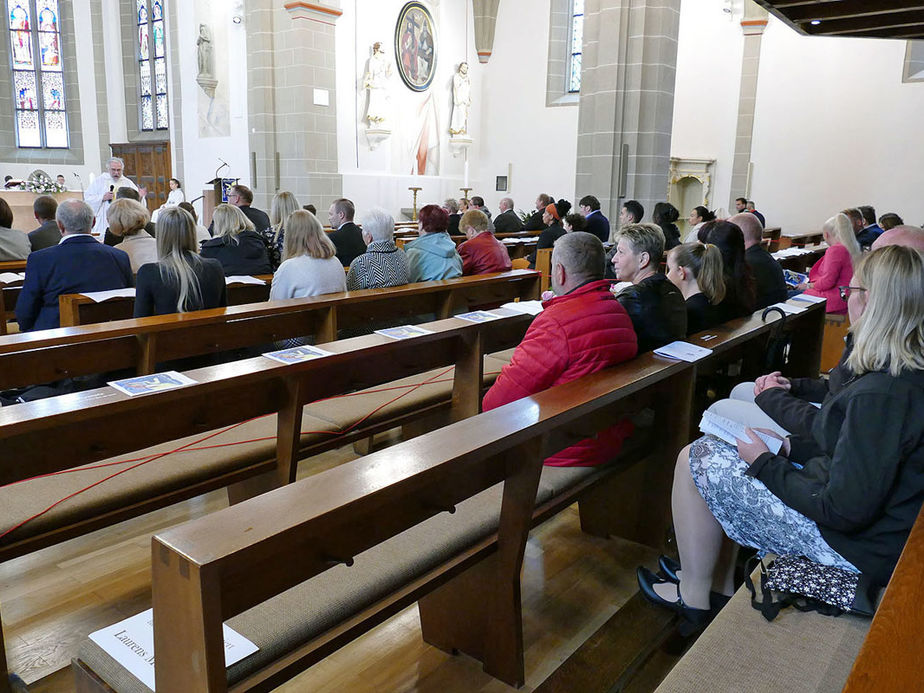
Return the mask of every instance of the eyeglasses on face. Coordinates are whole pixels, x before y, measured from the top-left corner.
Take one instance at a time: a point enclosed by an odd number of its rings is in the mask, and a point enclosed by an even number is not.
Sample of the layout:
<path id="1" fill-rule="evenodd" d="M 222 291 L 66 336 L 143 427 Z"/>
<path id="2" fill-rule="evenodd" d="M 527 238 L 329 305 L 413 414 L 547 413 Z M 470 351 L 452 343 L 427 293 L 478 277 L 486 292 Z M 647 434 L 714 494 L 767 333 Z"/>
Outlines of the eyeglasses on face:
<path id="1" fill-rule="evenodd" d="M 838 288 L 839 294 L 841 299 L 845 301 L 849 298 L 852 292 L 864 292 L 868 290 L 862 287 L 848 286 L 839 286 Z"/>

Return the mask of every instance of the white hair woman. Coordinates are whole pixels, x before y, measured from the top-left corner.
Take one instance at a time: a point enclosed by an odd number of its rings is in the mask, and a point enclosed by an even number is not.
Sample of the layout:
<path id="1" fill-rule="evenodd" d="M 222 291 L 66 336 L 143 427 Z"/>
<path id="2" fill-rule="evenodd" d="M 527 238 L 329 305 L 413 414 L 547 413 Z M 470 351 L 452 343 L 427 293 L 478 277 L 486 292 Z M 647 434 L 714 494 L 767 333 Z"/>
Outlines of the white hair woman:
<path id="1" fill-rule="evenodd" d="M 287 217 L 283 261 L 274 275 L 270 295 L 271 300 L 307 297 L 322 294 L 346 291 L 346 279 L 343 267 L 337 258 L 335 247 L 324 232 L 320 222 L 312 213 L 304 210 L 296 210 Z"/>
<path id="2" fill-rule="evenodd" d="M 127 253 L 129 257 L 133 274 L 137 274 L 141 266 L 147 263 L 156 262 L 158 258 L 155 239 L 145 231 L 145 225 L 150 221 L 150 216 L 145 206 L 135 200 L 122 198 L 115 200 L 109 207 L 107 211 L 107 220 L 111 233 L 122 239 L 115 247 Z"/>
<path id="3" fill-rule="evenodd" d="M 747 428 L 748 441 L 739 440 L 736 448 L 708 435 L 681 450 L 674 476 L 672 508 L 680 559 L 679 566 L 662 557 L 663 580 L 642 566 L 637 572 L 641 589 L 649 600 L 678 612 L 691 624 L 702 625 L 710 616 L 710 589 L 722 595 L 732 594 L 734 561 L 738 543 L 780 555 L 804 556 L 814 562 L 865 575 L 875 586 L 887 584 L 924 499 L 924 374 L 924 255 L 912 248 L 895 246 L 875 250 L 859 262 L 852 286 L 840 287 L 851 317 L 854 348 L 847 360 L 853 379 L 825 401 L 817 415 L 810 439 L 790 434 L 776 455 Z"/>
<path id="4" fill-rule="evenodd" d="M 272 267 L 269 259 L 267 247 L 261 235 L 255 231 L 254 225 L 237 206 L 222 203 L 213 211 L 213 226 L 215 237 L 201 244 L 201 256 L 217 259 L 222 265 L 226 276 L 241 275 L 263 275 L 272 273 Z"/>
<path id="5" fill-rule="evenodd" d="M 176 313 L 219 307 L 227 305 L 226 286 L 221 264 L 218 260 L 200 257 L 197 250 L 195 222 L 190 214 L 179 206 L 163 209 L 159 216 L 156 229 L 156 241 L 160 261 L 143 265 L 137 274 L 134 310 L 135 317 Z"/>
<path id="6" fill-rule="evenodd" d="M 807 294 L 826 298 L 826 312 L 843 314 L 847 312 L 847 303 L 839 296 L 838 287 L 849 285 L 853 274 L 853 267 L 861 255 L 861 250 L 849 218 L 844 213 L 839 213 L 826 221 L 823 226 L 823 237 L 829 247 L 821 258 L 811 267 L 808 280 L 797 287 Z"/>
<path id="7" fill-rule="evenodd" d="M 373 208 L 367 212 L 362 221 L 362 235 L 367 244 L 367 251 L 352 261 L 347 277 L 347 288 L 350 290 L 387 287 L 407 284 L 409 280 L 409 264 L 404 252 L 398 248 L 393 241 L 394 229 L 394 219 L 386 210 L 378 208 Z"/>

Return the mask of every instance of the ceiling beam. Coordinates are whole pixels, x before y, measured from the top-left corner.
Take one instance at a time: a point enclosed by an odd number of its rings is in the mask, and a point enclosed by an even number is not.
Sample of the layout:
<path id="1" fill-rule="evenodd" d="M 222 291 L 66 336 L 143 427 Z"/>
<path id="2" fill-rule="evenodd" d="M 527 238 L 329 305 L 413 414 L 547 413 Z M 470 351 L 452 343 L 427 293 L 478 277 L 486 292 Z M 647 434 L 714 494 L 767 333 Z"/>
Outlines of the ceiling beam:
<path id="1" fill-rule="evenodd" d="M 908 2 L 908 0 L 882 0 L 878 2 L 870 2 L 866 0 L 841 0 L 837 2 L 814 2 L 809 5 L 801 5 L 783 9 L 786 15 L 793 22 L 809 21 L 815 19 L 836 19 L 867 16 L 924 9 L 924 2 Z"/>
<path id="2" fill-rule="evenodd" d="M 802 22 L 802 27 L 809 35 L 834 35 L 876 32 L 887 29 L 906 28 L 924 25 L 924 9 L 919 10 L 840 19 L 833 19 L 822 21 L 817 26 L 807 22 Z"/>

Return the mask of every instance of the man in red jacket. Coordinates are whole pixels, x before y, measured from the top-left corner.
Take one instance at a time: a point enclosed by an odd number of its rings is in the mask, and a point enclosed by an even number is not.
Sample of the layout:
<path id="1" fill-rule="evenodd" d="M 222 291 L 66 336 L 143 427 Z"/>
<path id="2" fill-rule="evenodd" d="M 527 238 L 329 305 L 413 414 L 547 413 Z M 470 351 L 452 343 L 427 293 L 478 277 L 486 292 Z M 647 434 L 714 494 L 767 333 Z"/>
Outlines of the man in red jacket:
<path id="1" fill-rule="evenodd" d="M 636 336 L 629 316 L 610 291 L 610 280 L 604 280 L 605 251 L 599 238 L 587 232 L 573 232 L 559 238 L 553 247 L 551 281 L 555 297 L 543 302 L 544 311 L 536 317 L 513 356 L 483 400 L 483 409 L 487 411 L 516 400 L 633 358 L 637 351 Z M 592 466 L 608 462 L 619 452 L 623 440 L 633 431 L 630 421 L 621 421 L 590 439 L 584 440 L 546 460 L 544 464 L 556 466 Z"/>
<path id="2" fill-rule="evenodd" d="M 489 220 L 483 212 L 476 210 L 469 210 L 460 219 L 459 228 L 469 238 L 456 249 L 463 260 L 463 276 L 501 272 L 510 270 L 512 265 L 508 252 L 504 244 L 497 240 L 489 227 Z"/>

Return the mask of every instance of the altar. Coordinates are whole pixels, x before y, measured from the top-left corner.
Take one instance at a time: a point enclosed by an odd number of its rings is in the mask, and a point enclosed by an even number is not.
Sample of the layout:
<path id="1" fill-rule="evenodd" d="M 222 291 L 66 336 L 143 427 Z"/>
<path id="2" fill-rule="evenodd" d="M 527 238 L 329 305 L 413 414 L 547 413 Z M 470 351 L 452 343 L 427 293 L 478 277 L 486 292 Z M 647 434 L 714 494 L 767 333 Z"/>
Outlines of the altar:
<path id="1" fill-rule="evenodd" d="M 29 232 L 36 229 L 39 225 L 34 218 L 33 207 L 33 202 L 39 195 L 30 191 L 16 190 L 0 190 L 0 195 L 11 207 L 13 214 L 13 228 L 25 232 Z M 68 191 L 50 194 L 60 203 L 68 199 L 83 199 L 83 193 L 79 191 Z"/>

